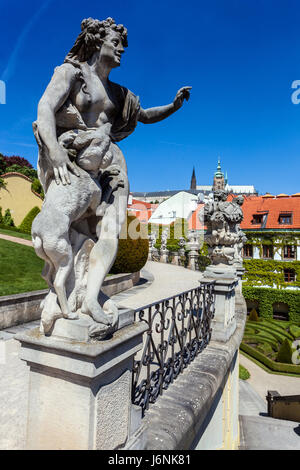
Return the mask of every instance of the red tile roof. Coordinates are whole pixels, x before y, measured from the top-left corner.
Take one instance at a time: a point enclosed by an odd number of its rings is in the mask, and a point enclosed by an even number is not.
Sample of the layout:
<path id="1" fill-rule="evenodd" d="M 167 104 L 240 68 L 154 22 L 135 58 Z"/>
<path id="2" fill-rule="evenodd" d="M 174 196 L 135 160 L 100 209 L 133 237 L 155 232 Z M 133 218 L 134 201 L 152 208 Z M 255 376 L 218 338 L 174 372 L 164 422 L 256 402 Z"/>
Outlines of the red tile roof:
<path id="1" fill-rule="evenodd" d="M 244 215 L 244 219 L 241 225 L 241 229 L 254 229 L 258 230 L 262 229 L 261 224 L 253 224 L 252 222 L 254 213 L 255 215 L 263 214 L 267 214 L 267 218 L 266 223 L 263 228 L 268 229 L 300 229 L 300 193 L 290 196 L 281 195 L 270 197 L 269 195 L 261 196 L 246 196 L 242 207 Z M 292 214 L 292 224 L 283 224 L 279 223 L 279 216 L 282 214 Z"/>
<path id="2" fill-rule="evenodd" d="M 128 205 L 128 213 L 135 216 L 136 217 L 141 221 L 139 222 L 147 223 L 155 209 L 158 207 L 158 204 L 152 204 L 147 202 L 134 199 L 132 199 L 132 203 Z"/>

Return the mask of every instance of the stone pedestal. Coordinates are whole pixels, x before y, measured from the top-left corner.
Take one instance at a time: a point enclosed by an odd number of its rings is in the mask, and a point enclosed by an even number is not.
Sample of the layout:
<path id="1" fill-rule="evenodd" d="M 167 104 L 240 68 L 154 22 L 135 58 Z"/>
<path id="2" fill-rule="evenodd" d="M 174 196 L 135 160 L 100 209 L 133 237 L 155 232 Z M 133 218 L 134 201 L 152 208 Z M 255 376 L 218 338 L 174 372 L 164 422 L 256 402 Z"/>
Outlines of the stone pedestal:
<path id="1" fill-rule="evenodd" d="M 194 250 L 192 250 L 188 252 L 188 268 L 192 270 L 197 270 L 198 268 L 198 259 L 199 255 L 198 251 Z"/>
<path id="2" fill-rule="evenodd" d="M 237 290 L 241 295 L 242 293 L 242 278 L 245 272 L 245 268 L 242 267 L 244 266 L 235 266 L 238 279 L 238 285 Z"/>
<path id="3" fill-rule="evenodd" d="M 149 249 L 148 260 L 153 261 L 157 261 L 157 260 L 159 257 L 158 249 L 153 247 Z"/>
<path id="4" fill-rule="evenodd" d="M 215 293 L 216 297 L 215 302 L 215 314 L 212 323 L 212 340 L 224 342 L 228 341 L 236 329 L 235 306 L 235 290 L 238 285 L 238 280 L 236 271 L 233 267 L 224 265 L 209 265 L 203 273 L 203 280 L 215 281 Z"/>
<path id="5" fill-rule="evenodd" d="M 168 263 L 169 250 L 165 249 L 161 249 L 160 252 L 160 262 L 167 263 Z"/>
<path id="6" fill-rule="evenodd" d="M 171 263 L 175 265 L 179 265 L 180 264 L 179 261 L 179 256 L 178 252 L 173 252 L 172 258 L 172 262 Z"/>
<path id="7" fill-rule="evenodd" d="M 30 367 L 29 400 L 26 449 L 58 449 L 67 450 L 110 449 L 123 448 L 140 426 L 141 412 L 131 405 L 131 393 L 133 357 L 142 347 L 143 333 L 147 328 L 146 324 L 132 323 L 132 314 L 128 310 L 123 315 L 124 324 L 131 323 L 114 333 L 112 338 L 101 341 L 88 339 L 88 322 L 81 318 L 73 321 L 61 319 L 57 321 L 51 337 L 41 335 L 38 328 L 17 336 L 22 345 L 20 356 Z"/>

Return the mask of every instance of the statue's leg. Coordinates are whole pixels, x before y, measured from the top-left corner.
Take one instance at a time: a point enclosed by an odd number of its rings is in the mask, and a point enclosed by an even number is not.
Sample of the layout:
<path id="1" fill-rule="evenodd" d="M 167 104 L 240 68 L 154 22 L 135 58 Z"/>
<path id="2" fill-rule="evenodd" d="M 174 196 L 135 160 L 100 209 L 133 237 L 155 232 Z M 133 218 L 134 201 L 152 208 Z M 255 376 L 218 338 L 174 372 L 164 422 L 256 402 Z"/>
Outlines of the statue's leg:
<path id="1" fill-rule="evenodd" d="M 119 237 L 123 223 L 125 223 L 129 190 L 128 186 L 127 177 L 124 173 L 124 187 L 118 187 L 112 197 L 112 201 L 106 209 L 104 215 L 98 228 L 98 241 L 94 246 L 90 254 L 88 278 L 86 295 L 82 311 L 91 315 L 96 322 L 103 323 L 107 325 L 112 324 L 116 324 L 118 315 L 117 307 L 114 308 L 111 300 L 107 300 L 107 304 L 111 303 L 111 315 L 107 315 L 98 302 L 99 293 L 104 280 L 106 276 L 109 272 L 113 264 L 117 254 Z"/>
<path id="2" fill-rule="evenodd" d="M 58 214 L 58 211 L 54 212 L 57 219 L 53 223 L 49 223 L 50 218 L 47 210 L 45 206 L 35 220 L 32 227 L 32 231 L 33 243 L 37 253 L 41 257 L 51 266 L 51 277 L 53 277 L 53 286 L 55 290 L 63 316 L 70 319 L 77 318 L 76 314 L 72 313 L 68 304 L 65 286 L 66 281 L 71 271 L 73 264 L 73 254 L 68 232 L 70 223 L 68 216 L 62 213 Z"/>

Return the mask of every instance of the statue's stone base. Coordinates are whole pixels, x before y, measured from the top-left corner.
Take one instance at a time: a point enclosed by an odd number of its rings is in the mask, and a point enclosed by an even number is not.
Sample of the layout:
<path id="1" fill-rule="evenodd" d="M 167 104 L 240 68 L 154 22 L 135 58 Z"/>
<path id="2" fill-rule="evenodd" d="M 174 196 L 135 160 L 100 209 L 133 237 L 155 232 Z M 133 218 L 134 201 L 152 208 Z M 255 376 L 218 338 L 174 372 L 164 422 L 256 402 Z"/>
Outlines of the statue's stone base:
<path id="1" fill-rule="evenodd" d="M 75 320 L 69 320 L 61 318 L 56 321 L 51 333 L 51 337 L 59 339 L 69 339 L 78 341 L 83 342 L 87 342 L 90 340 L 89 333 L 89 328 L 96 323 L 94 321 L 90 316 L 83 314 L 79 314 L 79 318 Z M 122 308 L 119 311 L 118 330 L 133 323 L 134 319 L 134 311 L 130 309 Z"/>
<path id="2" fill-rule="evenodd" d="M 227 342 L 236 330 L 235 305 L 235 290 L 238 285 L 238 279 L 235 267 L 223 265 L 209 265 L 203 273 L 204 280 L 215 281 L 215 292 L 216 296 L 215 307 L 215 315 L 212 324 L 212 340 L 224 342 Z"/>
<path id="3" fill-rule="evenodd" d="M 87 329 L 87 324 L 81 319 L 61 321 L 56 330 L 56 336 L 62 328 L 65 336 L 69 334 L 69 338 L 55 336 L 45 337 L 40 333 L 38 328 L 17 336 L 22 345 L 20 356 L 30 367 L 29 399 L 26 449 L 80 450 L 95 449 L 110 449 L 123 448 L 141 423 L 141 412 L 131 405 L 131 393 L 133 357 L 142 348 L 143 334 L 147 328 L 146 324 L 134 323 L 115 332 L 112 338 L 102 341 L 95 340 L 88 342 L 84 341 Z M 69 323 L 67 329 L 65 323 Z"/>

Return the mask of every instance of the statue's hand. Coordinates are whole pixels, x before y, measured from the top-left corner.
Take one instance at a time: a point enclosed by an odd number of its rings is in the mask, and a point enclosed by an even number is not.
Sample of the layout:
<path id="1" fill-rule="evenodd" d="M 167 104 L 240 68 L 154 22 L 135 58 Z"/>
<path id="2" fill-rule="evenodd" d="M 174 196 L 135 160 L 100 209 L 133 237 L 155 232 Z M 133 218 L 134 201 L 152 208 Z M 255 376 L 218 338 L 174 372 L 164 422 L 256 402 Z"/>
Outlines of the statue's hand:
<path id="1" fill-rule="evenodd" d="M 70 161 L 67 150 L 63 148 L 60 144 L 54 153 L 53 157 L 50 155 L 53 166 L 54 175 L 57 186 L 61 181 L 63 185 L 71 184 L 68 170 L 71 170 L 76 176 L 80 176 L 78 170 L 74 164 Z"/>
<path id="2" fill-rule="evenodd" d="M 182 105 L 185 98 L 188 102 L 190 95 L 190 91 L 192 87 L 188 86 L 184 86 L 186 87 L 183 87 L 178 90 L 173 102 L 174 107 L 177 111 Z"/>

